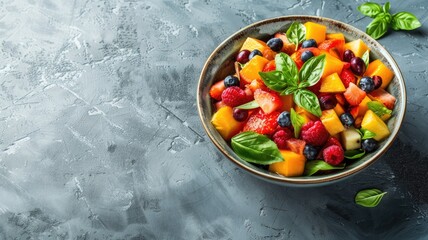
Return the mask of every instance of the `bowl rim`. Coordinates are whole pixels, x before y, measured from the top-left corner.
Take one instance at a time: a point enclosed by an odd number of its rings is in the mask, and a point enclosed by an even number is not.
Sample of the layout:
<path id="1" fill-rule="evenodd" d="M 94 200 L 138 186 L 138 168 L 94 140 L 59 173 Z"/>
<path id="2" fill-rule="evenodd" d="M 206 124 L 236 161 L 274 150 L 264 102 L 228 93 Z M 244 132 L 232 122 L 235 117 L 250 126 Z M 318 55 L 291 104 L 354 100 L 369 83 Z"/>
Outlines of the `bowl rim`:
<path id="1" fill-rule="evenodd" d="M 218 45 L 209 56 L 204 64 L 199 78 L 197 88 L 197 102 L 198 114 L 204 129 L 208 136 L 217 148 L 232 162 L 253 175 L 259 178 L 275 183 L 292 186 L 310 186 L 330 184 L 354 175 L 373 164 L 378 159 L 389 149 L 396 138 L 401 127 L 406 113 L 406 107 L 407 99 L 405 82 L 398 64 L 388 51 L 377 41 L 364 32 L 346 23 L 329 18 L 309 15 L 287 15 L 261 20 L 246 26 L 235 32 Z M 363 36 L 371 41 L 388 61 L 393 68 L 394 76 L 398 81 L 400 87 L 399 90 L 401 94 L 400 111 L 397 111 L 395 128 L 392 129 L 390 137 L 384 141 L 386 142 L 382 149 L 376 152 L 369 160 L 365 161 L 346 171 L 339 171 L 333 175 L 321 175 L 316 178 L 309 178 L 287 177 L 277 174 L 277 175 L 265 173 L 259 170 L 254 169 L 246 165 L 229 154 L 217 141 L 208 128 L 208 122 L 204 121 L 202 109 L 202 82 L 208 70 L 210 63 L 217 53 L 223 48 L 234 38 L 251 28 L 257 27 L 271 22 L 299 20 L 310 21 L 311 19 L 320 22 L 330 22 L 334 24 L 348 28 L 351 32 L 355 32 L 359 36 Z"/>

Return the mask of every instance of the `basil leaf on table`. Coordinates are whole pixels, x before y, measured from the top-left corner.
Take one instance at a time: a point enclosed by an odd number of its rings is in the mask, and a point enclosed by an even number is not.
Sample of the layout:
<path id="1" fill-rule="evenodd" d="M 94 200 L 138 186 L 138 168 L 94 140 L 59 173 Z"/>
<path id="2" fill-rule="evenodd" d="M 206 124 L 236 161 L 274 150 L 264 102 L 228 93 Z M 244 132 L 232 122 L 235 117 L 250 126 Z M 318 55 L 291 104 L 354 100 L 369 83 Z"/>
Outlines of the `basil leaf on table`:
<path id="1" fill-rule="evenodd" d="M 287 86 L 287 82 L 282 72 L 280 71 L 271 71 L 269 72 L 259 72 L 259 74 L 261 77 L 265 85 L 269 88 L 273 90 L 278 92 L 282 92 Z"/>
<path id="2" fill-rule="evenodd" d="M 382 8 L 379 4 L 370 2 L 368 2 L 359 6 L 358 9 L 363 15 L 370 17 L 374 17 L 381 12 L 382 12 Z"/>
<path id="3" fill-rule="evenodd" d="M 375 137 L 376 135 L 376 134 L 366 129 L 361 128 L 360 130 L 362 134 L 362 140 L 363 140 Z"/>
<path id="4" fill-rule="evenodd" d="M 374 113 L 380 117 L 381 117 L 386 114 L 391 114 L 392 112 L 393 111 L 389 109 L 384 105 L 380 102 L 376 101 L 371 101 L 367 103 L 368 109 L 372 110 Z"/>
<path id="5" fill-rule="evenodd" d="M 361 58 L 364 62 L 366 66 L 367 69 L 369 62 L 369 50 L 367 50 L 363 55 Z"/>
<path id="6" fill-rule="evenodd" d="M 388 13 L 389 13 L 390 7 L 390 2 L 387 2 L 383 5 L 382 10 L 383 12 Z"/>
<path id="7" fill-rule="evenodd" d="M 367 27 L 365 32 L 375 39 L 377 39 L 381 37 L 387 32 L 389 23 L 388 18 L 383 15 L 379 14 Z"/>
<path id="8" fill-rule="evenodd" d="M 364 207 L 375 207 L 379 204 L 383 197 L 386 193 L 378 189 L 364 189 L 366 190 L 362 190 L 356 194 L 355 199 L 355 203 Z"/>
<path id="9" fill-rule="evenodd" d="M 304 89 L 299 89 L 294 93 L 293 98 L 294 102 L 299 106 L 318 117 L 320 117 L 322 113 L 321 110 L 319 102 L 317 96 L 312 92 L 308 90 Z"/>
<path id="10" fill-rule="evenodd" d="M 258 108 L 259 106 L 259 104 L 255 101 L 257 100 L 253 100 L 251 101 L 246 103 L 238 106 L 234 108 L 242 109 L 246 109 L 246 110 Z"/>
<path id="11" fill-rule="evenodd" d="M 295 44 L 295 49 L 297 50 L 299 44 L 305 40 L 306 34 L 306 29 L 304 25 L 300 23 L 296 22 L 293 22 L 286 32 L 286 35 L 288 39 L 291 43 Z"/>
<path id="12" fill-rule="evenodd" d="M 302 127 L 304 123 L 304 118 L 295 112 L 293 108 L 291 108 L 290 115 L 291 122 L 294 129 L 294 132 L 295 138 L 298 138 Z"/>
<path id="13" fill-rule="evenodd" d="M 345 163 L 342 163 L 336 166 L 331 165 L 322 160 L 312 160 L 314 161 L 309 161 L 305 164 L 305 168 L 304 173 L 303 175 L 307 176 L 311 176 L 320 171 L 325 171 L 329 170 L 342 169 L 345 167 Z"/>
<path id="14" fill-rule="evenodd" d="M 279 162 L 284 160 L 276 144 L 266 136 L 264 135 L 249 131 L 246 131 L 234 136 L 231 140 L 231 144 L 232 148 L 236 154 L 244 160 L 248 162 L 264 165 L 273 164 L 271 163 Z"/>
<path id="15" fill-rule="evenodd" d="M 365 151 L 357 149 L 355 150 L 349 150 L 345 151 L 344 156 L 347 159 L 356 159 L 360 158 L 365 155 Z"/>
<path id="16" fill-rule="evenodd" d="M 416 17 L 416 16 L 411 13 L 407 12 L 401 12 L 394 14 L 392 17 L 392 25 L 391 25 L 394 30 L 413 30 L 421 26 L 421 24 L 417 18 Z"/>
<path id="17" fill-rule="evenodd" d="M 275 56 L 275 58 L 276 70 L 282 72 L 286 81 L 288 85 L 292 86 L 296 86 L 298 81 L 298 69 L 295 63 L 291 58 L 291 57 L 284 53 L 280 53 Z"/>
<path id="18" fill-rule="evenodd" d="M 312 86 L 316 84 L 320 79 L 322 75 L 325 66 L 326 56 L 327 55 L 323 54 L 316 57 L 313 57 L 304 63 L 299 73 L 299 78 L 301 82 L 306 82 L 310 84 L 307 86 Z"/>

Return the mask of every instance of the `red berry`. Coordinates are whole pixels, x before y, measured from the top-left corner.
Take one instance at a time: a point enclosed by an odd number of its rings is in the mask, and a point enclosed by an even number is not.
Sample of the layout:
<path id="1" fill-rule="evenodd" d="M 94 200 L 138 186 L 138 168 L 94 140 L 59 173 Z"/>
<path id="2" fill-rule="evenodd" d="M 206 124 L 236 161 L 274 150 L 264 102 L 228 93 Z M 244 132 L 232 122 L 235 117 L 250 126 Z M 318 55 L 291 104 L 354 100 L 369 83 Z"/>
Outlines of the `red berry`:
<path id="1" fill-rule="evenodd" d="M 323 150 L 323 155 L 324 161 L 331 165 L 339 165 L 344 159 L 344 152 L 342 148 L 336 145 L 333 145 L 328 147 Z"/>
<path id="2" fill-rule="evenodd" d="M 280 113 L 276 111 L 273 112 L 269 114 L 265 114 L 261 109 L 258 111 L 254 111 L 249 117 L 244 127 L 243 131 L 253 131 L 260 134 L 270 134 L 274 133 L 278 126 L 277 121 L 277 119 Z"/>
<path id="3" fill-rule="evenodd" d="M 366 96 L 366 92 L 362 90 L 356 85 L 353 83 L 349 83 L 349 85 L 345 92 L 344 91 L 344 96 L 348 103 L 352 106 L 356 106 L 360 104 L 365 97 Z"/>
<path id="4" fill-rule="evenodd" d="M 340 142 L 337 138 L 333 137 L 330 137 L 327 141 L 325 145 L 324 144 L 324 148 L 334 145 L 342 147 L 341 143 Z"/>
<path id="5" fill-rule="evenodd" d="M 303 154 L 306 143 L 305 141 L 299 139 L 291 138 L 286 141 L 288 149 L 289 149 L 294 152 L 298 154 L 304 155 Z"/>
<path id="6" fill-rule="evenodd" d="M 381 77 L 377 75 L 373 76 L 372 78 L 374 82 L 374 89 L 379 89 L 377 88 L 381 87 L 382 83 L 382 77 Z"/>
<path id="7" fill-rule="evenodd" d="M 221 97 L 223 92 L 226 88 L 224 84 L 224 80 L 222 80 L 218 82 L 211 86 L 209 93 L 211 97 L 219 101 L 221 100 Z"/>
<path id="8" fill-rule="evenodd" d="M 282 102 L 280 98 L 277 93 L 265 91 L 261 89 L 256 89 L 254 93 L 254 98 L 255 100 L 263 111 L 268 114 L 279 109 L 281 106 L 282 108 Z"/>
<path id="9" fill-rule="evenodd" d="M 272 60 L 268 62 L 264 67 L 262 71 L 264 72 L 268 72 L 276 70 L 276 65 L 275 60 Z"/>
<path id="10" fill-rule="evenodd" d="M 277 144 L 278 148 L 282 149 L 286 149 L 287 147 L 287 140 L 291 138 L 292 136 L 292 132 L 287 128 L 283 128 L 285 129 L 281 129 L 275 132 L 273 136 L 273 141 Z"/>
<path id="11" fill-rule="evenodd" d="M 223 103 L 231 107 L 239 106 L 247 101 L 247 96 L 244 90 L 236 86 L 232 86 L 225 89 L 221 95 L 221 100 L 222 98 Z"/>
<path id="12" fill-rule="evenodd" d="M 330 136 L 328 132 L 325 128 L 321 121 L 310 121 L 308 122 L 302 126 L 301 133 L 301 138 L 309 144 L 315 146 L 322 146 L 327 141 Z"/>
<path id="13" fill-rule="evenodd" d="M 345 88 L 348 88 L 350 82 L 354 83 L 355 85 L 356 81 L 356 78 L 352 71 L 348 69 L 343 69 L 341 73 L 340 74 L 340 80 L 341 78 L 343 85 L 344 83 Z"/>

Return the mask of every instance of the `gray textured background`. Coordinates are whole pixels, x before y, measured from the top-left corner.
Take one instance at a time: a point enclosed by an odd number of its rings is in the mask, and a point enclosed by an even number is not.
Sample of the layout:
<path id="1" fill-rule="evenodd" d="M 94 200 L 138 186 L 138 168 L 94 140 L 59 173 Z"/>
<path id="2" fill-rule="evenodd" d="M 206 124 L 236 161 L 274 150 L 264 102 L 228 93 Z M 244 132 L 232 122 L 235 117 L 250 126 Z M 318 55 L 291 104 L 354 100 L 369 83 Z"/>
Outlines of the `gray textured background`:
<path id="1" fill-rule="evenodd" d="M 391 1 L 391 12 L 406 10 L 418 16 L 424 26 L 416 31 L 391 33 L 380 41 L 398 62 L 406 81 L 409 98 L 407 115 L 398 139 L 385 156 L 363 173 L 334 185 L 320 188 L 300 189 L 276 186 L 257 179 L 238 169 L 220 154 L 206 136 L 199 122 L 195 102 L 196 86 L 200 71 L 207 57 L 220 42 L 239 29 L 256 21 L 281 15 L 302 14 L 331 17 L 362 29 L 371 21 L 357 12 L 356 8 L 362 1 L 335 0 L 331 1 L 296 0 L 292 1 L 206 1 L 168 0 L 131 1 L 5 0 L 0 3 L 0 239 L 346 239 L 428 239 L 428 192 L 426 188 L 428 164 L 427 136 L 428 58 L 428 4 L 425 0 Z M 388 192 L 379 206 L 372 209 L 362 208 L 353 203 L 355 192 L 366 187 L 377 187 Z"/>

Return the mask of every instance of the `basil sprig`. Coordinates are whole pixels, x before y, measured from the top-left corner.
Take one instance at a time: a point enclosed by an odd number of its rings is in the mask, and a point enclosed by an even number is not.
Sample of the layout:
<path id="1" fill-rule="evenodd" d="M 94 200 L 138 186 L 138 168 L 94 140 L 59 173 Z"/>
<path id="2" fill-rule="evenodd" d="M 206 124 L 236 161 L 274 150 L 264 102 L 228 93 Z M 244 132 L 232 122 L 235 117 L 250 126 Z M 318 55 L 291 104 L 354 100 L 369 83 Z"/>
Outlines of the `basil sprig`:
<path id="1" fill-rule="evenodd" d="M 374 113 L 380 117 L 381 117 L 386 114 L 391 114 L 392 112 L 392 110 L 388 109 L 385 105 L 380 102 L 376 101 L 371 101 L 367 103 L 368 108 L 374 112 Z"/>
<path id="2" fill-rule="evenodd" d="M 298 138 L 302 127 L 304 123 L 304 118 L 298 114 L 297 114 L 293 108 L 291 108 L 290 115 L 291 122 L 294 129 L 294 132 L 295 138 Z"/>
<path id="3" fill-rule="evenodd" d="M 258 108 L 259 106 L 259 105 L 256 100 L 252 100 L 252 101 L 246 103 L 238 106 L 234 108 L 242 109 L 246 109 L 246 110 Z"/>
<path id="4" fill-rule="evenodd" d="M 361 139 L 363 140 L 375 137 L 376 135 L 376 134 L 366 129 L 362 128 L 360 130 L 362 134 L 361 136 L 363 137 Z"/>
<path id="5" fill-rule="evenodd" d="M 293 99 L 295 103 L 309 112 L 319 117 L 321 116 L 321 108 L 318 99 L 315 94 L 305 88 L 315 85 L 321 78 L 325 65 L 325 54 L 310 58 L 303 65 L 299 72 L 295 63 L 286 53 L 280 53 L 275 56 L 276 69 L 275 71 L 267 72 L 258 72 L 267 87 L 278 92 L 282 95 L 288 95 L 293 94 Z"/>
<path id="6" fill-rule="evenodd" d="M 379 204 L 383 197 L 386 193 L 378 189 L 372 188 L 374 189 L 368 189 L 362 190 L 356 194 L 355 199 L 355 203 L 364 207 L 375 207 Z"/>
<path id="7" fill-rule="evenodd" d="M 368 67 L 369 63 L 369 50 L 367 50 L 362 56 L 361 58 L 364 62 L 366 66 L 366 68 Z"/>
<path id="8" fill-rule="evenodd" d="M 364 156 L 365 155 L 365 151 L 364 151 L 360 149 L 356 149 L 354 150 L 349 150 L 345 151 L 344 156 L 347 159 L 358 159 Z"/>
<path id="9" fill-rule="evenodd" d="M 231 144 L 232 148 L 236 154 L 244 160 L 248 162 L 264 165 L 273 164 L 271 163 L 279 162 L 284 160 L 276 144 L 266 136 L 264 135 L 249 131 L 248 131 L 235 135 L 231 140 Z"/>
<path id="10" fill-rule="evenodd" d="M 305 164 L 305 168 L 304 173 L 303 175 L 307 176 L 311 176 L 315 174 L 320 171 L 325 171 L 338 169 L 342 169 L 345 167 L 345 163 L 342 163 L 336 166 L 331 165 L 322 160 L 312 160 L 314 161 L 309 161 Z"/>
<path id="11" fill-rule="evenodd" d="M 366 27 L 366 33 L 373 37 L 375 39 L 382 37 L 388 30 L 388 28 L 392 28 L 394 30 L 413 30 L 422 26 L 416 16 L 411 13 L 407 12 L 400 12 L 393 15 L 389 13 L 391 3 L 387 2 L 381 7 L 378 3 L 368 2 L 364 3 L 357 8 L 363 15 L 370 17 L 375 19 Z"/>
<path id="12" fill-rule="evenodd" d="M 297 50 L 298 49 L 298 45 L 305 40 L 306 36 L 306 29 L 304 25 L 300 23 L 296 22 L 293 22 L 286 32 L 286 35 L 289 41 L 295 45 L 295 49 Z"/>

